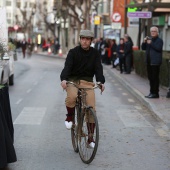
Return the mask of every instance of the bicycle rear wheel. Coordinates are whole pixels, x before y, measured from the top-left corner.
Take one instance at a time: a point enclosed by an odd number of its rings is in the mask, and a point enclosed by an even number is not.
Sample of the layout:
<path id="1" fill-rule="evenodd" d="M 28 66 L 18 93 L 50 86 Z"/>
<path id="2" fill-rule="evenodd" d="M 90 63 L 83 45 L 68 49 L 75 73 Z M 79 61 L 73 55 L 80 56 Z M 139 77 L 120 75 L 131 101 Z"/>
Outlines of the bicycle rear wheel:
<path id="1" fill-rule="evenodd" d="M 73 119 L 74 121 L 73 120 L 73 125 L 71 129 L 71 135 L 72 143 L 74 151 L 78 153 L 78 134 L 77 136 L 78 123 L 79 109 L 77 105 L 75 108 L 75 111 Z"/>
<path id="2" fill-rule="evenodd" d="M 99 138 L 99 129 L 98 122 L 95 111 L 91 108 L 87 108 L 84 112 L 85 113 L 81 113 L 81 122 L 78 128 L 78 144 L 79 154 L 81 159 L 84 163 L 88 164 L 92 162 L 96 154 L 98 146 Z M 93 141 L 95 144 L 95 145 L 92 149 L 89 144 L 89 139 L 93 139 Z M 89 118 L 90 115 L 90 120 Z M 92 121 L 93 119 L 93 123 Z"/>

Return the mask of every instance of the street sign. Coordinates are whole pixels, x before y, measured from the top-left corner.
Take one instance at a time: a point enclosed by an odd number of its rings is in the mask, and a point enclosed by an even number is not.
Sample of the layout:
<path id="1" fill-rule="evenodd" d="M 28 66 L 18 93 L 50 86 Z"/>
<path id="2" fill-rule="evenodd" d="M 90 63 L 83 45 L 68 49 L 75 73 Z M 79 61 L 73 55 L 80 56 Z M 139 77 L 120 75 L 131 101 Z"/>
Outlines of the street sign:
<path id="1" fill-rule="evenodd" d="M 100 16 L 95 16 L 94 19 L 94 24 L 96 25 L 100 25 Z"/>
<path id="2" fill-rule="evenodd" d="M 121 29 L 121 24 L 122 26 L 121 22 L 112 22 L 112 26 L 111 24 L 112 29 Z"/>
<path id="3" fill-rule="evenodd" d="M 121 20 L 121 16 L 120 13 L 116 12 L 114 14 L 113 12 L 112 18 L 113 22 L 119 22 Z"/>
<path id="4" fill-rule="evenodd" d="M 143 11 L 145 12 L 141 11 L 136 11 L 138 12 L 128 12 L 127 15 L 128 18 L 151 18 L 152 17 L 152 13 L 151 12 L 147 12 Z"/>

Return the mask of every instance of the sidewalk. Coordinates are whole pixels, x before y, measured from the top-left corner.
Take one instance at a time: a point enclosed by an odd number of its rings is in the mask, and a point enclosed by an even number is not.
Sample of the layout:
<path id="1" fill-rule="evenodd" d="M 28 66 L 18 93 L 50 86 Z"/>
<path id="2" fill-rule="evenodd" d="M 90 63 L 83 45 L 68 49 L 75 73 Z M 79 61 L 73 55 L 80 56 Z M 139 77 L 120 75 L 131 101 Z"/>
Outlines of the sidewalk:
<path id="1" fill-rule="evenodd" d="M 148 80 L 141 77 L 137 75 L 134 71 L 130 74 L 120 74 L 120 72 L 118 70 L 110 68 L 110 66 L 104 66 L 105 69 L 110 69 L 113 73 L 116 79 L 118 79 L 121 84 L 144 105 L 151 111 L 153 116 L 157 118 L 159 120 L 163 122 L 170 128 L 170 98 L 166 98 L 166 97 L 168 90 L 160 87 L 160 94 L 159 92 L 160 98 L 158 99 L 149 99 L 144 97 L 149 94 L 149 89 L 150 89 Z"/>
<path id="2" fill-rule="evenodd" d="M 141 77 L 136 74 L 135 74 L 134 70 L 131 74 L 120 74 L 120 72 L 116 69 L 112 69 L 111 66 L 109 66 L 103 65 L 104 69 L 109 70 L 113 73 L 116 79 L 133 95 L 144 105 L 149 109 L 154 117 L 166 124 L 169 128 L 170 130 L 170 98 L 166 98 L 166 97 L 168 90 L 160 87 L 160 94 L 159 92 L 160 98 L 158 99 L 148 99 L 144 97 L 149 94 L 149 89 L 150 89 L 148 80 Z M 64 54 L 61 56 L 50 54 L 49 54 L 46 52 L 40 52 L 36 54 L 54 57 L 66 59 L 66 54 Z"/>

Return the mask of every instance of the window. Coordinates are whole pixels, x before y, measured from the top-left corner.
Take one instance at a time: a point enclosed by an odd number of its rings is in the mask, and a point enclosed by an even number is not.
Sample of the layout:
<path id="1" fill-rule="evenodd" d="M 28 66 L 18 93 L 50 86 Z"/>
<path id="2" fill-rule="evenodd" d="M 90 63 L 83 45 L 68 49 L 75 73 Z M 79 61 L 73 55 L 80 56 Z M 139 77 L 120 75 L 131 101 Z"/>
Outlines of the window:
<path id="1" fill-rule="evenodd" d="M 8 24 L 11 24 L 11 19 L 7 19 Z"/>
<path id="2" fill-rule="evenodd" d="M 30 3 L 29 6 L 31 8 L 33 8 L 34 7 L 34 3 Z"/>
<path id="3" fill-rule="evenodd" d="M 11 13 L 7 13 L 7 18 L 11 18 L 12 14 L 11 16 Z"/>
<path id="4" fill-rule="evenodd" d="M 6 3 L 6 6 L 11 6 L 11 1 L 8 0 Z"/>

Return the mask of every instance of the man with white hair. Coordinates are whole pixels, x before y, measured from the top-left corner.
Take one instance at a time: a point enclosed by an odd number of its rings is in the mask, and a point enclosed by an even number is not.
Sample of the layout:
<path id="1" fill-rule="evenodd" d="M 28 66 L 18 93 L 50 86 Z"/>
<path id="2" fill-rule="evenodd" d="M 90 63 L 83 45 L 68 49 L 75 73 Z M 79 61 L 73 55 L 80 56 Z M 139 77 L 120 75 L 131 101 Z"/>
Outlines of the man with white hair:
<path id="1" fill-rule="evenodd" d="M 162 39 L 158 37 L 159 33 L 159 31 L 157 27 L 154 26 L 150 28 L 151 37 L 148 37 L 148 36 L 144 38 L 144 42 L 142 44 L 142 50 L 146 50 L 146 56 L 145 61 L 147 65 L 147 69 L 148 77 L 150 85 L 150 94 L 147 96 L 144 97 L 149 98 L 159 98 L 159 78 L 160 66 L 162 62 L 162 57 L 163 41 Z"/>

